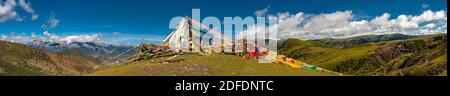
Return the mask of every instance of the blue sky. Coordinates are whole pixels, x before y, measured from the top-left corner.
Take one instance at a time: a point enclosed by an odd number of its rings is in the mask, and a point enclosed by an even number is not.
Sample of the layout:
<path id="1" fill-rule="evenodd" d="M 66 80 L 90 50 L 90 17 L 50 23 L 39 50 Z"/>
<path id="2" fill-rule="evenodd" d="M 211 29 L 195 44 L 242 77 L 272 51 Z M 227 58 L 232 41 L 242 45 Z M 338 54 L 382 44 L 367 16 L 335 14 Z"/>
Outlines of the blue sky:
<path id="1" fill-rule="evenodd" d="M 435 12 L 443 10 L 446 14 L 447 8 L 447 0 L 294 0 L 198 0 L 193 1 L 185 0 L 23 0 L 35 11 L 31 12 L 25 10 L 19 6 L 19 0 L 12 0 L 17 2 L 17 7 L 13 8 L 11 12 L 17 12 L 18 16 L 10 18 L 6 21 L 0 22 L 0 35 L 9 36 L 12 34 L 30 36 L 34 33 L 39 36 L 43 36 L 45 31 L 61 37 L 73 35 L 85 35 L 100 34 L 103 39 L 119 42 L 121 44 L 137 43 L 143 40 L 156 43 L 161 40 L 172 31 L 168 26 L 171 18 L 178 16 L 191 16 L 191 9 L 201 9 L 201 17 L 210 16 L 214 16 L 218 18 L 240 16 L 240 17 L 255 16 L 255 12 L 268 8 L 264 14 L 273 14 L 286 13 L 295 14 L 301 12 L 305 14 L 319 15 L 322 14 L 332 14 L 338 11 L 351 11 L 352 21 L 365 20 L 371 20 L 388 12 L 391 18 L 395 18 L 403 14 L 415 16 L 419 16 L 428 10 Z M 0 0 L 3 7 L 8 0 Z M 5 18 L 7 13 L 1 14 L 1 6 L 0 8 L 0 16 L 5 15 L 1 18 Z M 30 19 L 34 15 L 39 16 L 34 20 Z M 53 20 L 53 28 L 50 21 Z M 48 26 L 43 29 L 43 25 Z"/>

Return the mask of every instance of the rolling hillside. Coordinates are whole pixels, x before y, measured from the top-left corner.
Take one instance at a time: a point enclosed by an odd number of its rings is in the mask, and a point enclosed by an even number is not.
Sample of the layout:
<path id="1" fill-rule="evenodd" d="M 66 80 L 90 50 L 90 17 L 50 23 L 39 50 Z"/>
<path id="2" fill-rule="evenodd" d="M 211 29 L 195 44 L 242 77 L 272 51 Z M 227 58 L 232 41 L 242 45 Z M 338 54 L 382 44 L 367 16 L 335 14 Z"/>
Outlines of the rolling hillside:
<path id="1" fill-rule="evenodd" d="M 297 59 L 302 60 L 310 64 L 317 65 L 321 67 L 351 75 L 369 75 L 373 76 L 382 75 L 403 76 L 410 75 L 420 76 L 437 75 L 446 75 L 447 65 L 447 34 L 436 34 L 438 35 L 426 36 L 403 40 L 397 40 L 374 43 L 371 42 L 358 44 L 343 48 L 332 48 L 309 41 L 305 41 L 296 39 L 291 39 L 282 43 L 280 47 L 280 53 L 286 52 L 286 54 Z M 377 37 L 384 37 L 382 36 L 374 36 Z"/>
<path id="2" fill-rule="evenodd" d="M 0 76 L 6 75 L 7 76 L 33 76 L 40 75 L 38 76 L 47 75 L 81 75 L 81 74 L 92 70 L 96 66 L 101 63 L 97 60 L 93 59 L 83 56 L 74 54 L 59 54 L 48 52 L 46 52 L 28 47 L 26 45 L 8 42 L 0 41 Z"/>
<path id="3" fill-rule="evenodd" d="M 278 50 L 279 54 L 281 54 L 285 55 L 289 57 L 295 58 L 300 60 L 303 61 L 309 60 L 313 58 L 316 58 L 323 55 L 328 54 L 337 50 L 336 48 L 331 47 L 314 42 L 301 40 L 299 39 L 287 39 L 287 40 L 280 42 L 278 46 Z"/>
<path id="4" fill-rule="evenodd" d="M 338 39 L 332 38 L 328 38 L 315 40 L 311 40 L 325 45 L 336 47 L 339 48 L 345 47 L 349 47 L 355 45 L 369 43 L 373 43 L 386 41 L 403 40 L 419 37 L 420 36 L 414 36 L 399 34 L 386 34 L 384 35 L 368 35 L 358 36 L 347 38 L 336 38 Z"/>
<path id="5" fill-rule="evenodd" d="M 188 54 L 186 55 L 180 55 L 172 59 L 173 63 L 164 63 L 168 57 L 164 57 L 140 61 L 131 63 L 127 63 L 119 65 L 115 65 L 107 66 L 93 73 L 86 75 L 91 76 L 333 76 L 337 74 L 335 74 L 320 72 L 313 72 L 300 69 L 292 68 L 286 65 L 282 65 L 273 63 L 258 63 L 256 59 L 252 59 L 244 58 L 239 56 L 223 54 L 214 54 L 205 56 L 203 55 Z"/>

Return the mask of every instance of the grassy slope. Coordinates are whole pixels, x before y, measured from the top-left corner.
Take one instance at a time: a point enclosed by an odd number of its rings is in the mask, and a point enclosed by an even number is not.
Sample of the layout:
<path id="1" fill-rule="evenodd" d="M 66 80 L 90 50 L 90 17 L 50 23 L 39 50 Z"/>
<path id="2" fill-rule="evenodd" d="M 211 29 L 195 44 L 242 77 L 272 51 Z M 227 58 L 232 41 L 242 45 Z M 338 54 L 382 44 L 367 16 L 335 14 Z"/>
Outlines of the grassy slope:
<path id="1" fill-rule="evenodd" d="M 396 42 L 392 42 L 387 45 L 401 45 L 406 47 L 406 49 L 411 49 L 415 51 L 409 51 L 403 52 L 399 55 L 393 57 L 392 62 L 387 62 L 388 65 L 391 65 L 392 69 L 393 70 L 402 68 L 401 73 L 407 75 L 418 75 L 422 76 L 429 75 L 440 75 L 445 74 L 446 76 L 447 62 L 447 34 L 437 34 L 435 35 L 427 36 L 408 40 L 400 42 L 400 41 Z M 394 71 L 387 73 L 390 75 L 399 75 L 401 71 Z"/>
<path id="2" fill-rule="evenodd" d="M 21 76 L 41 76 L 48 75 L 43 72 L 37 71 L 38 70 L 32 67 L 25 66 L 21 64 L 16 63 L 8 64 L 10 62 L 3 61 L 1 58 L 0 61 L 0 76 L 16 76 L 20 75 Z"/>
<path id="3" fill-rule="evenodd" d="M 379 44 L 371 43 L 367 44 L 357 45 L 350 47 L 342 49 L 334 48 L 314 42 L 310 41 L 306 41 L 297 39 L 288 39 L 280 44 L 279 49 L 279 53 L 284 54 L 290 57 L 306 62 L 310 64 L 317 65 L 326 69 L 334 70 L 337 71 L 344 72 L 344 74 L 353 74 L 355 73 L 350 71 L 356 69 L 348 69 L 342 70 L 342 68 L 339 68 L 342 64 L 352 62 L 357 62 L 361 59 L 364 58 L 368 58 L 370 54 L 373 54 L 377 48 L 378 48 Z M 364 65 L 359 65 L 358 66 L 354 66 L 352 67 L 366 66 Z M 348 65 L 354 65 L 352 64 L 345 64 Z"/>
<path id="4" fill-rule="evenodd" d="M 446 48 L 447 48 L 446 39 L 446 34 L 436 34 L 438 35 L 427 36 L 404 40 L 396 40 L 374 43 L 366 43 L 338 49 L 333 49 L 327 46 L 319 45 L 310 41 L 297 40 L 293 39 L 281 44 L 280 49 L 290 56 L 306 62 L 310 64 L 317 65 L 324 68 L 344 73 L 344 74 L 359 75 L 431 75 L 446 74 L 446 67 L 447 63 L 446 58 L 447 53 Z M 400 48 L 395 46 L 404 46 Z M 323 54 L 315 54 L 319 52 Z"/>
<path id="5" fill-rule="evenodd" d="M 169 57 L 158 58 L 151 60 L 146 60 L 137 62 L 130 64 L 126 64 L 110 66 L 102 69 L 94 73 L 88 74 L 86 75 L 93 76 L 150 76 L 148 75 L 155 76 L 330 76 L 335 74 L 324 73 L 318 72 L 311 72 L 299 69 L 296 69 L 283 65 L 271 63 L 267 64 L 263 63 L 258 63 L 257 60 L 249 59 L 233 55 L 215 54 L 207 56 L 195 55 L 180 55 L 172 60 L 185 60 L 182 64 L 181 62 L 169 64 L 154 64 L 154 62 L 158 62 L 164 60 Z"/>
<path id="6" fill-rule="evenodd" d="M 337 49 L 317 43 L 298 39 L 288 39 L 282 43 L 278 46 L 279 51 L 278 52 L 289 57 L 295 58 L 300 60 L 303 61 L 309 60 L 313 58 L 316 58 L 323 55 L 336 51 Z"/>
<path id="7" fill-rule="evenodd" d="M 447 76 L 447 70 L 444 70 L 441 74 L 437 75 L 440 76 Z"/>
<path id="8" fill-rule="evenodd" d="M 378 44 L 363 44 L 365 45 L 360 45 L 334 51 L 328 54 L 319 56 L 315 58 L 305 61 L 311 64 L 317 65 L 326 69 L 335 70 L 343 72 L 346 74 L 352 74 L 356 73 L 353 71 L 362 71 L 363 69 L 344 69 L 340 68 L 344 65 L 350 65 L 346 63 L 355 63 L 364 62 L 363 59 L 368 58 L 369 55 L 374 53 L 374 51 L 378 48 Z M 370 66 L 371 65 L 364 65 L 360 64 L 350 64 L 355 66 L 344 66 L 346 67 L 350 67 L 355 68 L 353 67 L 367 66 L 366 68 Z M 367 70 L 368 69 L 364 69 L 365 70 Z"/>
<path id="9" fill-rule="evenodd" d="M 360 44 L 372 43 L 388 41 L 400 40 L 404 40 L 417 37 L 419 36 L 412 36 L 400 34 L 386 34 L 384 35 L 368 35 L 358 36 L 347 38 L 340 38 L 334 39 L 336 38 L 330 38 L 314 40 L 313 41 L 323 44 L 340 48 L 345 47 L 347 47 Z"/>
<path id="10" fill-rule="evenodd" d="M 84 72 L 86 72 L 90 70 L 100 62 L 92 60 L 87 58 L 73 55 L 55 54 L 56 53 L 45 52 L 28 47 L 26 45 L 8 42 L 0 41 L 0 65 L 2 72 L 0 72 L 0 76 L 2 75 L 19 76 L 25 76 L 48 75 L 79 75 Z"/>

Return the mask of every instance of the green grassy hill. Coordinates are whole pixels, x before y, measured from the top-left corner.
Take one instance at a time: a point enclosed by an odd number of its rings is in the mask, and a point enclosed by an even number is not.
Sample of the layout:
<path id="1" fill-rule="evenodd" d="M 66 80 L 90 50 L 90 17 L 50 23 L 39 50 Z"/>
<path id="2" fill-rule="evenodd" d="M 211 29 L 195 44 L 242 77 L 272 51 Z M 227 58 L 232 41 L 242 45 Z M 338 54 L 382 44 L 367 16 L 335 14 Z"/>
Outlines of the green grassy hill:
<path id="1" fill-rule="evenodd" d="M 336 74 L 334 74 L 319 72 L 312 72 L 300 69 L 292 68 L 286 65 L 282 65 L 273 63 L 258 63 L 256 59 L 249 59 L 233 55 L 219 54 L 215 54 L 204 56 L 200 55 L 189 54 L 185 55 L 180 55 L 171 60 L 180 62 L 177 62 L 172 63 L 168 64 L 161 64 L 160 61 L 166 61 L 166 59 L 171 57 L 164 57 L 140 61 L 126 64 L 116 65 L 107 66 L 93 73 L 86 75 L 91 76 L 332 76 Z"/>
<path id="2" fill-rule="evenodd" d="M 58 54 L 49 52 L 46 52 L 28 47 L 26 45 L 8 42 L 0 41 L 0 76 L 6 75 L 7 76 L 25 76 L 48 75 L 80 75 L 85 72 L 92 71 L 93 67 L 98 65 L 100 62 L 94 59 L 89 58 L 77 55 Z"/>
<path id="3" fill-rule="evenodd" d="M 310 64 L 317 65 L 324 68 L 350 75 L 392 75 L 396 76 L 401 75 L 417 75 L 422 76 L 427 75 L 446 75 L 447 63 L 446 57 L 447 55 L 447 34 L 436 34 L 438 35 L 427 36 L 403 40 L 397 40 L 374 43 L 365 43 L 348 47 L 335 49 L 326 47 L 315 48 L 321 50 L 315 50 L 311 49 L 308 51 L 296 51 L 295 47 L 297 46 L 301 48 L 308 48 L 308 46 L 317 47 L 321 45 L 311 44 L 312 41 L 302 41 L 304 45 L 294 43 L 300 40 L 288 40 L 280 45 L 287 44 L 287 45 L 279 47 L 288 49 L 287 54 L 295 58 L 306 62 Z M 324 54 L 315 54 L 318 51 Z M 287 50 L 279 50 L 283 52 Z M 310 58 L 302 58 L 304 57 L 312 57 Z"/>
<path id="4" fill-rule="evenodd" d="M 336 38 L 338 39 L 333 38 L 329 38 L 314 40 L 313 41 L 326 45 L 336 47 L 338 48 L 347 47 L 360 44 L 372 43 L 388 41 L 400 40 L 404 40 L 418 37 L 420 36 L 414 36 L 399 34 L 386 34 L 384 35 L 368 35 L 358 36 L 347 38 Z"/>
<path id="5" fill-rule="evenodd" d="M 303 61 L 308 60 L 314 58 L 316 58 L 325 54 L 328 54 L 337 50 L 337 49 L 314 42 L 301 40 L 299 39 L 288 39 L 278 44 L 278 52 L 289 57 L 295 58 Z"/>

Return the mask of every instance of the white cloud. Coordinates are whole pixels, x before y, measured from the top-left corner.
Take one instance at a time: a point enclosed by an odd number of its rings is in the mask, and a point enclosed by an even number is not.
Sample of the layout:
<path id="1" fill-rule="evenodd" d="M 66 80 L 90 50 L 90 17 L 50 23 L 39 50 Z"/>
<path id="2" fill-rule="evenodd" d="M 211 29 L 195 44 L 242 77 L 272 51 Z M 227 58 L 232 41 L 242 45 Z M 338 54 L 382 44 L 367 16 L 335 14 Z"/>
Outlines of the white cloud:
<path id="1" fill-rule="evenodd" d="M 66 42 L 63 44 L 69 44 L 73 42 L 92 42 L 98 44 L 103 44 L 122 45 L 131 45 L 126 43 L 131 42 L 134 44 L 138 44 L 144 41 L 155 43 L 160 43 L 163 38 L 164 40 L 165 36 L 155 35 L 130 34 L 125 34 L 115 35 L 109 34 L 115 32 L 96 32 L 91 34 L 87 34 L 65 35 L 58 35 L 48 31 L 44 31 L 44 32 L 36 34 L 35 32 L 31 32 L 31 34 L 23 34 L 25 33 L 18 34 L 14 34 L 16 33 L 12 32 L 9 34 L 0 34 L 0 40 L 18 43 L 27 44 L 32 44 L 37 43 L 33 41 L 51 42 L 55 43 L 57 42 L 61 43 L 62 42 Z"/>
<path id="2" fill-rule="evenodd" d="M 6 40 L 7 38 L 7 36 L 5 35 L 0 35 L 0 40 Z"/>
<path id="3" fill-rule="evenodd" d="M 14 11 L 14 7 L 16 6 L 16 2 L 13 0 L 8 0 L 2 4 L 1 3 L 0 1 L 0 15 L 8 14 L 9 13 Z"/>
<path id="4" fill-rule="evenodd" d="M 267 13 L 270 8 L 270 6 L 267 6 L 266 8 L 259 10 L 258 10 L 253 13 L 257 16 L 263 16 Z"/>
<path id="5" fill-rule="evenodd" d="M 90 42 L 106 44 L 111 44 L 115 42 L 109 42 L 104 39 L 103 38 L 101 33 L 86 34 L 76 35 L 69 35 L 65 36 L 59 35 L 54 34 L 48 31 L 44 31 L 41 35 L 38 35 L 33 32 L 32 31 L 31 35 L 28 35 L 24 33 L 18 34 L 14 34 L 16 33 L 12 32 L 8 35 L 0 35 L 0 40 L 13 42 L 18 43 L 27 44 L 32 43 L 36 40 L 46 42 L 65 42 L 68 44 L 74 42 Z"/>
<path id="6" fill-rule="evenodd" d="M 18 0 L 19 4 L 19 6 L 23 8 L 26 12 L 31 13 L 35 13 L 34 9 L 32 8 L 30 3 L 26 3 L 25 0 Z"/>
<path id="7" fill-rule="evenodd" d="M 424 27 L 431 29 L 436 27 L 436 25 L 432 23 L 425 25 Z"/>
<path id="8" fill-rule="evenodd" d="M 28 41 L 39 40 L 37 41 L 50 42 L 65 42 L 65 44 L 68 44 L 72 42 L 93 42 L 97 44 L 102 44 L 123 45 L 131 45 L 126 43 L 128 42 L 132 42 L 134 44 L 139 44 L 144 41 L 154 43 L 154 44 L 162 42 L 162 41 L 165 37 L 166 36 L 156 35 L 152 35 L 132 34 L 125 34 L 113 35 L 114 32 L 87 32 L 91 34 L 83 34 L 65 35 L 61 35 L 53 34 L 56 32 L 45 31 L 36 35 L 33 31 L 30 35 L 26 36 L 28 40 Z M 29 42 L 17 42 L 15 43 L 30 44 L 30 42 Z M 16 41 L 10 38 L 9 38 L 4 41 Z M 72 33 L 81 33 L 79 32 L 69 32 Z M 68 32 L 63 32 L 66 33 Z"/>
<path id="9" fill-rule="evenodd" d="M 94 42 L 101 41 L 100 34 L 93 34 L 91 35 L 74 35 L 65 37 L 60 39 L 60 41 L 64 41 L 68 43 L 77 42 Z"/>
<path id="10" fill-rule="evenodd" d="M 0 23 L 3 23 L 9 20 L 15 19 L 17 21 L 23 21 L 23 20 L 15 9 L 15 8 L 19 6 L 20 7 L 24 10 L 26 11 L 24 12 L 30 13 L 32 18 L 30 19 L 34 20 L 37 19 L 37 15 L 31 6 L 31 4 L 26 2 L 25 0 L 6 0 L 5 2 L 1 1 L 0 2 Z"/>
<path id="11" fill-rule="evenodd" d="M 60 20 L 56 18 L 56 16 L 54 12 L 51 12 L 49 17 L 46 23 L 41 25 L 41 28 L 45 30 L 51 29 L 57 27 L 59 24 Z"/>
<path id="12" fill-rule="evenodd" d="M 325 29 L 334 28 L 338 28 L 346 26 L 349 22 L 349 21 L 352 17 L 351 11 L 346 11 L 344 12 L 338 11 L 332 14 L 321 14 L 313 17 L 309 19 L 309 22 L 306 22 L 303 29 L 306 30 L 314 31 L 315 30 Z M 324 23 L 325 22 L 327 23 Z"/>
<path id="13" fill-rule="evenodd" d="M 440 20 L 447 20 L 447 15 L 446 15 L 447 13 L 443 10 L 435 12 L 430 11 L 432 10 L 428 10 L 424 12 L 421 15 L 417 16 L 410 16 L 412 22 L 416 22 L 420 23 L 425 21 Z"/>
<path id="14" fill-rule="evenodd" d="M 46 31 L 43 33 L 44 37 L 43 39 L 45 39 L 45 41 L 53 42 L 57 42 L 60 41 L 60 36 L 53 34 L 49 33 L 51 32 Z"/>
<path id="15" fill-rule="evenodd" d="M 6 21 L 11 19 L 18 18 L 17 12 L 15 11 L 14 10 L 15 5 L 16 7 L 16 2 L 13 0 L 8 0 L 2 4 L 2 2 L 0 2 L 0 23 L 2 23 Z"/>
<path id="16" fill-rule="evenodd" d="M 19 34 L 15 34 L 15 32 L 11 32 L 11 34 L 7 35 L 2 35 L 0 36 L 0 40 L 13 42 L 18 43 L 30 42 L 31 40 L 30 38 L 29 40 L 29 36 L 28 38 L 25 33 Z"/>
<path id="17" fill-rule="evenodd" d="M 283 13 L 279 13 L 276 15 L 268 15 L 269 20 L 271 18 L 278 17 L 278 38 L 293 38 L 310 39 L 333 38 L 339 38 L 356 36 L 361 35 L 381 34 L 385 34 L 400 33 L 410 35 L 426 35 L 440 33 L 446 33 L 447 31 L 446 24 L 447 26 L 447 18 L 446 11 L 436 11 L 426 10 L 422 14 L 414 16 L 415 15 L 400 15 L 395 18 L 391 18 L 391 16 L 389 13 L 385 13 L 372 19 L 360 20 L 355 20 L 352 11 L 338 11 L 333 13 L 313 14 L 306 14 L 302 12 L 298 12 L 297 14 Z M 239 35 L 243 35 L 241 33 L 251 32 L 250 30 L 262 30 L 259 28 L 266 28 L 264 27 L 252 27 L 247 30 L 240 33 Z M 277 28 L 270 25 L 269 30 L 274 30 L 272 28 Z M 422 29 L 427 28 L 429 29 Z"/>
<path id="18" fill-rule="evenodd" d="M 59 19 L 54 18 L 50 18 L 49 21 L 50 28 L 54 28 L 59 25 Z"/>
<path id="19" fill-rule="evenodd" d="M 18 12 L 11 12 L 1 15 L 0 16 L 0 23 L 2 23 L 11 19 L 16 19 L 16 21 L 20 21 L 20 18 L 18 14 L 16 13 Z"/>

